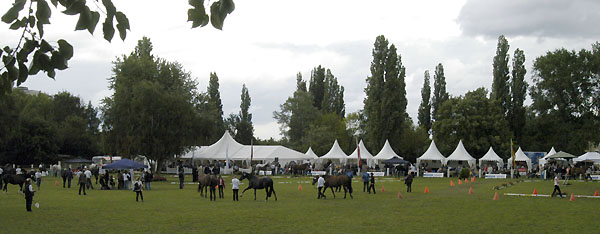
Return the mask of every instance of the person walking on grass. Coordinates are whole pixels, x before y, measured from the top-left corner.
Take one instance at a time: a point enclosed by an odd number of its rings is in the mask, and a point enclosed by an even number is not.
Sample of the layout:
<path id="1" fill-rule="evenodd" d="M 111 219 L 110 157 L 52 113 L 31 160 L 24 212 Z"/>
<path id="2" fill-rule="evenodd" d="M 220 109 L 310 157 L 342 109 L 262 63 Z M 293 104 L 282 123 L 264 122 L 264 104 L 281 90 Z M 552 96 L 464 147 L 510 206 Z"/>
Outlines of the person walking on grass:
<path id="1" fill-rule="evenodd" d="M 68 188 L 70 188 L 71 187 L 71 183 L 73 178 L 74 177 L 73 172 L 71 167 L 69 167 L 66 171 L 66 175 L 68 184 Z"/>
<path id="2" fill-rule="evenodd" d="M 363 185 L 363 192 L 366 192 L 367 188 L 368 190 L 369 184 L 369 174 L 366 172 L 365 171 L 362 175 Z"/>
<path id="3" fill-rule="evenodd" d="M 40 188 L 42 181 L 42 175 L 41 171 L 38 170 L 35 174 L 36 182 L 36 184 L 39 191 L 40 189 Z"/>
<path id="4" fill-rule="evenodd" d="M 35 191 L 33 188 L 30 178 L 27 178 L 26 181 L 24 189 L 25 196 L 26 202 L 26 208 L 27 212 L 32 212 L 31 207 Z"/>
<path id="5" fill-rule="evenodd" d="M 556 191 L 558 191 L 559 196 L 562 198 L 563 198 L 559 185 L 559 178 L 557 174 L 554 179 L 554 189 L 552 194 L 551 197 L 554 197 Z"/>
<path id="6" fill-rule="evenodd" d="M 180 167 L 179 174 L 180 189 L 183 189 L 184 187 L 184 174 L 183 167 Z"/>
<path id="7" fill-rule="evenodd" d="M 238 196 L 239 189 L 240 183 L 239 178 L 238 180 L 237 176 L 234 176 L 234 178 L 232 180 L 233 199 L 233 201 L 239 201 Z"/>
<path id="8" fill-rule="evenodd" d="M 153 176 L 151 172 L 149 171 L 151 170 L 146 170 L 145 174 L 144 175 L 145 189 L 147 190 L 151 190 L 151 182 L 153 178 Z"/>
<path id="9" fill-rule="evenodd" d="M 221 175 L 219 175 L 218 178 L 217 184 L 218 188 L 219 198 L 223 199 L 224 197 L 224 193 L 223 191 L 225 187 L 225 182 Z"/>
<path id="10" fill-rule="evenodd" d="M 325 180 L 323 176 L 319 175 L 319 177 L 317 181 L 318 193 L 318 199 L 322 198 L 326 199 L 326 196 L 324 194 L 325 191 L 324 190 L 322 191 L 323 187 L 324 189 Z"/>
<path id="11" fill-rule="evenodd" d="M 142 202 L 144 202 L 143 194 L 142 183 L 141 179 L 139 176 L 136 181 L 133 184 L 133 190 L 136 194 L 136 202 L 138 202 L 138 197 L 140 197 Z"/>
<path id="12" fill-rule="evenodd" d="M 374 173 L 370 173 L 370 183 L 368 189 L 369 195 L 371 190 L 373 191 L 373 194 L 376 194 L 375 188 L 374 186 L 375 182 Z"/>
<path id="13" fill-rule="evenodd" d="M 92 172 L 86 167 L 85 166 L 85 171 L 84 173 L 86 178 L 87 188 L 89 189 L 91 189 L 89 188 L 94 189 L 93 185 L 92 184 L 91 177 L 92 179 Z"/>
<path id="14" fill-rule="evenodd" d="M 411 186 L 413 181 L 413 177 L 412 173 L 408 173 L 410 174 L 405 178 L 405 183 L 407 187 L 407 192 L 412 192 L 412 190 Z"/>
<path id="15" fill-rule="evenodd" d="M 83 188 L 83 194 L 86 195 L 86 191 L 87 179 L 84 173 L 79 173 L 79 177 L 78 181 L 79 185 L 79 195 L 81 195 L 81 192 Z"/>

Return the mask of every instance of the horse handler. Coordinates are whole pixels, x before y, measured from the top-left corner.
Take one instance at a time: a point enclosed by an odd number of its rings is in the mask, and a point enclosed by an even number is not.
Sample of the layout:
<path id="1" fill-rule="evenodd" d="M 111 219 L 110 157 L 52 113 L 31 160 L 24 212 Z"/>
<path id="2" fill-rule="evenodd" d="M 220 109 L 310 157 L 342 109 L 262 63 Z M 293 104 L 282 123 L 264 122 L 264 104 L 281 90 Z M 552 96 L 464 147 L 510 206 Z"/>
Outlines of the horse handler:
<path id="1" fill-rule="evenodd" d="M 26 183 L 24 190 L 25 190 L 26 208 L 27 212 L 32 212 L 31 207 L 35 191 L 31 182 L 31 178 L 27 178 Z"/>
<path id="2" fill-rule="evenodd" d="M 325 182 L 325 180 L 323 176 L 319 175 L 319 178 L 317 182 L 318 192 L 318 198 L 319 200 L 322 196 L 325 200 L 326 198 L 325 194 L 324 196 L 324 191 L 321 190 L 323 189 Z"/>

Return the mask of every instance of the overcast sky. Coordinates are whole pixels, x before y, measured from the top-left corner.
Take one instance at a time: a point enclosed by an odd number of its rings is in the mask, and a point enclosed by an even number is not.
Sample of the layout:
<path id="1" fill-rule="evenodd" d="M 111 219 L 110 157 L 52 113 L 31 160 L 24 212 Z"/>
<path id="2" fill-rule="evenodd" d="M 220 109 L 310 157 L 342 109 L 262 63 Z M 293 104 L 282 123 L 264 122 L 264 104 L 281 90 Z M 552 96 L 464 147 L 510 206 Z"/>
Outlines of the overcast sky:
<path id="1" fill-rule="evenodd" d="M 307 80 L 313 67 L 322 65 L 331 70 L 345 90 L 346 113 L 363 109 L 365 79 L 370 73 L 371 52 L 376 36 L 383 35 L 399 49 L 407 76 L 408 113 L 416 123 L 424 70 L 430 70 L 433 78 L 433 71 L 438 63 L 444 64 L 448 92 L 455 97 L 480 87 L 490 89 L 492 81 L 492 63 L 498 36 L 504 34 L 509 40 L 511 58 L 515 48 L 523 49 L 526 57 L 527 79 L 531 80 L 532 62 L 536 57 L 561 47 L 571 50 L 589 49 L 600 36 L 600 0 L 547 0 L 459 1 L 437 0 L 407 1 L 383 1 L 317 0 L 287 1 L 273 0 L 235 1 L 236 9 L 225 21 L 224 30 L 220 31 L 208 26 L 191 30 L 191 22 L 187 22 L 188 1 L 132 0 L 113 0 L 116 7 L 128 16 L 131 28 L 124 43 L 116 34 L 112 43 L 104 41 L 99 23 L 95 34 L 91 35 L 86 31 L 74 31 L 77 18 L 54 11 L 51 24 L 45 27 L 45 40 L 54 41 L 64 38 L 75 47 L 75 54 L 67 70 L 57 72 L 55 81 L 43 74 L 32 77 L 21 86 L 51 94 L 66 90 L 99 107 L 100 100 L 112 94 L 108 87 L 107 78 L 111 76 L 112 61 L 118 56 L 131 53 L 141 36 L 148 36 L 153 43 L 155 55 L 171 61 L 177 61 L 198 80 L 200 91 L 205 91 L 210 72 L 217 72 L 225 116 L 239 111 L 242 83 L 247 85 L 252 101 L 251 109 L 256 136 L 260 138 L 280 138 L 278 126 L 272 115 L 295 89 L 295 76 L 300 71 Z M 0 45 L 16 45 L 20 33 L 8 29 L 8 25 L 0 23 Z M 2 15 L 13 1 L 0 1 Z"/>

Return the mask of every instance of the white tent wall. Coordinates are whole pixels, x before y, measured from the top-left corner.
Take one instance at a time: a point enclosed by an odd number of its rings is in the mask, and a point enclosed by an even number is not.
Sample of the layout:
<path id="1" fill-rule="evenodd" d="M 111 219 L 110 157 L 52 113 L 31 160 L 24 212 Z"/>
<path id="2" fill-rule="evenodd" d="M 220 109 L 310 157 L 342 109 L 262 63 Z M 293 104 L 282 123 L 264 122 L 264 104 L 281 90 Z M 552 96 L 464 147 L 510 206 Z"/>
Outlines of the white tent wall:
<path id="1" fill-rule="evenodd" d="M 404 158 L 400 156 L 395 153 L 388 140 L 386 138 L 384 145 L 380 151 L 374 158 L 376 161 L 376 163 L 381 164 L 381 162 L 392 158 L 394 157 L 398 157 L 398 158 L 402 159 Z"/>
<path id="2" fill-rule="evenodd" d="M 490 165 L 495 165 L 499 168 L 501 168 L 504 166 L 504 162 L 503 159 L 498 156 L 495 152 L 491 146 L 490 147 L 488 151 L 483 157 L 479 159 L 479 167 L 483 169 L 483 165 L 487 165 L 492 164 Z"/>
<path id="3" fill-rule="evenodd" d="M 532 162 L 530 158 L 526 156 L 520 147 L 519 148 L 515 154 L 515 161 L 524 162 L 526 162 L 527 167 L 527 171 L 530 172 L 532 169 Z M 512 169 L 512 164 L 510 160 L 512 160 L 512 158 L 509 158 L 508 167 L 510 169 Z"/>
<path id="4" fill-rule="evenodd" d="M 348 156 L 346 162 L 349 164 L 358 164 L 358 150 L 360 147 L 360 154 L 361 160 L 366 160 L 367 164 L 368 167 L 372 167 L 375 165 L 375 161 L 373 156 L 367 149 L 364 144 L 362 140 L 361 140 L 358 145 L 358 146 L 351 155 Z"/>
<path id="5" fill-rule="evenodd" d="M 439 168 L 445 165 L 446 163 L 446 159 L 439 151 L 436 146 L 434 141 L 432 140 L 430 145 L 426 152 L 418 158 L 417 159 L 417 170 L 418 174 L 420 169 L 421 163 L 427 163 L 429 168 Z"/>
<path id="6" fill-rule="evenodd" d="M 446 165 L 451 166 L 454 168 L 456 168 L 460 166 L 463 167 L 468 166 L 472 168 L 474 168 L 476 164 L 476 159 L 471 156 L 466 150 L 462 142 L 462 140 L 459 140 L 459 142 L 456 148 L 452 154 L 446 158 Z"/>
<path id="7" fill-rule="evenodd" d="M 324 163 L 330 160 L 337 165 L 341 165 L 345 164 L 348 156 L 345 154 L 339 145 L 337 140 L 335 140 L 334 143 L 331 148 L 330 151 L 321 157 L 320 156 L 320 160 Z"/>

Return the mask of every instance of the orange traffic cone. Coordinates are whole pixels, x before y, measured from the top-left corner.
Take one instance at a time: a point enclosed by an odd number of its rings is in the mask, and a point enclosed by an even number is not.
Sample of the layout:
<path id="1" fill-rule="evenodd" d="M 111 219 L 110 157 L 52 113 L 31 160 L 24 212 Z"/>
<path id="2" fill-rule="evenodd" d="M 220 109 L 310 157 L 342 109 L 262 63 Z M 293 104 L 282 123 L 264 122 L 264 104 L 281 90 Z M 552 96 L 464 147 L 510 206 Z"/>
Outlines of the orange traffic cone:
<path id="1" fill-rule="evenodd" d="M 471 182 L 475 182 L 475 177 L 471 177 Z"/>
<path id="2" fill-rule="evenodd" d="M 594 194 L 594 196 L 599 196 L 599 194 L 598 189 L 597 189 Z"/>
<path id="3" fill-rule="evenodd" d="M 451 179 L 450 184 L 450 186 L 455 186 L 455 185 Z"/>
<path id="4" fill-rule="evenodd" d="M 469 189 L 469 194 L 473 194 L 473 191 L 471 186 Z"/>
<path id="5" fill-rule="evenodd" d="M 468 181 L 466 177 L 464 180 L 465 184 L 469 182 Z"/>
<path id="6" fill-rule="evenodd" d="M 59 184 L 57 180 L 55 180 L 55 185 L 58 186 L 59 186 Z"/>
<path id="7" fill-rule="evenodd" d="M 498 200 L 498 194 L 496 191 L 495 194 L 493 198 L 493 200 Z"/>
<path id="8" fill-rule="evenodd" d="M 216 189 L 220 188 L 218 187 L 220 186 L 216 185 Z"/>
<path id="9" fill-rule="evenodd" d="M 383 185 L 382 184 L 381 192 L 385 192 L 385 189 Z"/>
<path id="10" fill-rule="evenodd" d="M 570 201 L 574 201 L 575 199 L 573 192 L 571 195 Z"/>
<path id="11" fill-rule="evenodd" d="M 399 198 L 397 199 L 402 199 L 403 197 L 403 196 L 399 191 L 397 197 Z"/>
<path id="12" fill-rule="evenodd" d="M 462 184 L 461 180 L 459 178 L 458 180 L 458 184 Z"/>
<path id="13" fill-rule="evenodd" d="M 537 189 L 535 188 L 534 187 L 533 194 L 534 195 L 538 195 Z"/>
<path id="14" fill-rule="evenodd" d="M 301 184 L 299 184 L 298 189 L 300 192 L 302 189 L 302 188 Z"/>
<path id="15" fill-rule="evenodd" d="M 425 193 L 429 193 L 428 187 L 426 185 L 424 192 Z"/>

